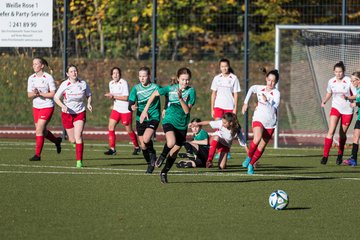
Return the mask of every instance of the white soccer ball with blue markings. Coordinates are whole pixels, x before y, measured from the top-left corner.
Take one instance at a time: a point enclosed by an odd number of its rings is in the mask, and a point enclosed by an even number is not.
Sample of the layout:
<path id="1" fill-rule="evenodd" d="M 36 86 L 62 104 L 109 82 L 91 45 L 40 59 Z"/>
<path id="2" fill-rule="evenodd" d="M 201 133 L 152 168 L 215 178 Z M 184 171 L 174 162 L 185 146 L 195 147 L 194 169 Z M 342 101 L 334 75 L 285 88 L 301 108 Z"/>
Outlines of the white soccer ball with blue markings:
<path id="1" fill-rule="evenodd" d="M 269 197 L 269 203 L 272 208 L 276 210 L 282 210 L 286 208 L 289 202 L 289 198 L 286 192 L 282 190 L 277 190 L 273 192 L 272 192 Z"/>

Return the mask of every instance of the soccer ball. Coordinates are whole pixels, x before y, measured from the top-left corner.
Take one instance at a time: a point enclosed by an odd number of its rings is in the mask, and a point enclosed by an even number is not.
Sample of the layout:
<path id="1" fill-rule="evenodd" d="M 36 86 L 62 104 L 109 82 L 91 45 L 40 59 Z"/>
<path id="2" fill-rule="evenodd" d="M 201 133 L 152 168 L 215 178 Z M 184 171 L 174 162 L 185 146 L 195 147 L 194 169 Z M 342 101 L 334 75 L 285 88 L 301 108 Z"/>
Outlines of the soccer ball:
<path id="1" fill-rule="evenodd" d="M 276 210 L 282 210 L 286 208 L 289 202 L 289 198 L 286 192 L 282 190 L 277 190 L 273 192 L 272 192 L 269 197 L 269 203 L 272 208 Z"/>

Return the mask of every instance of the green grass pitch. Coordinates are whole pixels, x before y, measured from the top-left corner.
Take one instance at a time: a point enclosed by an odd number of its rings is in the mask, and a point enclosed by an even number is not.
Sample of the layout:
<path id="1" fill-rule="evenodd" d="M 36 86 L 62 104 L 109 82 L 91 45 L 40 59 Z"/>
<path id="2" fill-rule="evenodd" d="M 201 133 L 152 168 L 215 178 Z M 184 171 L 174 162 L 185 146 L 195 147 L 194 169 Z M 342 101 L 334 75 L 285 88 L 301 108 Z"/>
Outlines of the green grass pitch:
<path id="1" fill-rule="evenodd" d="M 248 176 L 240 165 L 245 156 L 244 151 L 235 145 L 232 149 L 232 157 L 229 161 L 228 169 L 221 171 L 216 168 L 210 169 L 178 169 L 174 166 L 168 176 L 169 184 L 160 184 L 159 168 L 151 175 L 144 174 L 146 166 L 142 156 L 131 156 L 132 147 L 125 142 L 117 147 L 118 155 L 109 157 L 103 154 L 107 144 L 103 142 L 85 141 L 84 163 L 86 167 L 82 169 L 75 169 L 75 151 L 70 144 L 63 144 L 63 150 L 60 155 L 56 154 L 54 146 L 46 142 L 40 163 L 27 161 L 34 154 L 34 141 L 2 139 L 0 143 L 0 239 L 182 239 L 359 239 L 358 225 L 360 217 L 360 174 L 359 167 L 335 166 L 336 150 L 332 149 L 332 153 L 327 166 L 320 165 L 322 149 L 267 149 L 254 176 Z M 290 202 L 286 210 L 278 211 L 271 209 L 268 202 L 269 193 L 277 189 L 285 190 L 289 194 Z M 163 142 L 156 142 L 156 148 L 159 154 Z"/>

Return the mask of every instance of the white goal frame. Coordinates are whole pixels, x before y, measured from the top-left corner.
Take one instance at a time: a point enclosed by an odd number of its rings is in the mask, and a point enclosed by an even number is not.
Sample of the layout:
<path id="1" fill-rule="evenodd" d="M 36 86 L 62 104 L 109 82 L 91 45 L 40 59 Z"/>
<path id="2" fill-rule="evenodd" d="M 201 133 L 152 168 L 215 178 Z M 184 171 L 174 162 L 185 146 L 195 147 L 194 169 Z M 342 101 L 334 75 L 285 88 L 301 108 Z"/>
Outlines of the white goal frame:
<path id="1" fill-rule="evenodd" d="M 360 33 L 360 26 L 350 25 L 296 25 L 276 25 L 275 34 L 275 69 L 278 69 L 280 73 L 281 72 L 280 67 L 281 45 L 281 30 L 329 30 L 329 31 L 333 30 L 340 31 L 342 30 L 347 31 L 351 30 L 352 31 L 359 31 Z M 278 124 L 275 129 L 274 136 L 274 148 L 279 148 L 279 122 L 278 120 Z M 279 88 L 279 84 L 277 84 L 277 88 Z M 278 116 L 279 116 L 279 111 L 277 112 Z"/>

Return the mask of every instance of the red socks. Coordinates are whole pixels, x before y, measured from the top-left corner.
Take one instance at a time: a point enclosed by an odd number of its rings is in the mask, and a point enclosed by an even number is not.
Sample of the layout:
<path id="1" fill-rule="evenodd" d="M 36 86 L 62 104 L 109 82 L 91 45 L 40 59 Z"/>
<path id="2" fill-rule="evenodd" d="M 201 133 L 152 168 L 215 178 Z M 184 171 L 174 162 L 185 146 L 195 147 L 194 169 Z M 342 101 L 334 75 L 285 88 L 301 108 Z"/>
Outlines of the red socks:
<path id="1" fill-rule="evenodd" d="M 333 140 L 334 139 L 325 138 L 324 141 L 324 148 L 323 155 L 324 157 L 328 157 L 329 155 L 330 150 Z"/>
<path id="2" fill-rule="evenodd" d="M 250 144 L 249 150 L 248 153 L 248 157 L 251 158 L 252 158 L 254 154 L 257 149 L 257 144 L 256 144 L 252 141 Z"/>
<path id="3" fill-rule="evenodd" d="M 209 152 L 207 161 L 210 162 L 212 162 L 213 158 L 215 154 L 218 142 L 216 140 L 212 140 L 210 144 Z"/>
<path id="4" fill-rule="evenodd" d="M 44 143 L 44 136 L 36 136 L 36 140 L 35 153 L 36 156 L 40 157 Z"/>
<path id="5" fill-rule="evenodd" d="M 115 131 L 110 131 L 109 129 L 108 133 L 109 141 L 109 146 L 111 149 L 115 149 L 115 142 L 116 140 Z"/>
<path id="6" fill-rule="evenodd" d="M 133 130 L 130 134 L 129 132 L 129 135 L 133 144 L 135 148 L 139 148 L 139 143 L 138 145 L 137 137 L 134 131 Z"/>
<path id="7" fill-rule="evenodd" d="M 251 159 L 250 164 L 253 165 L 257 162 L 258 159 L 262 156 L 263 152 L 264 151 L 258 151 L 260 150 L 256 149 L 255 153 L 254 153 L 252 158 Z"/>
<path id="8" fill-rule="evenodd" d="M 78 161 L 82 161 L 83 159 L 83 150 L 84 144 L 82 143 L 76 143 L 76 160 Z"/>

